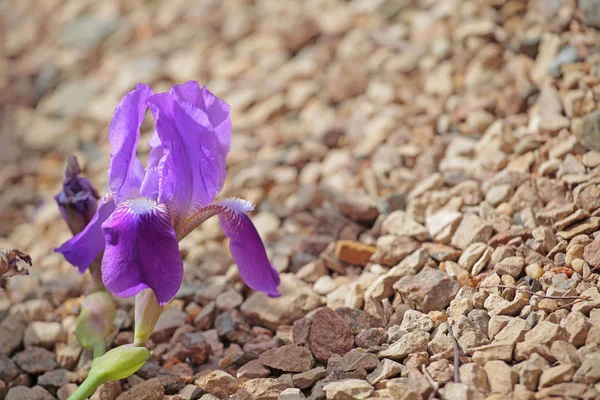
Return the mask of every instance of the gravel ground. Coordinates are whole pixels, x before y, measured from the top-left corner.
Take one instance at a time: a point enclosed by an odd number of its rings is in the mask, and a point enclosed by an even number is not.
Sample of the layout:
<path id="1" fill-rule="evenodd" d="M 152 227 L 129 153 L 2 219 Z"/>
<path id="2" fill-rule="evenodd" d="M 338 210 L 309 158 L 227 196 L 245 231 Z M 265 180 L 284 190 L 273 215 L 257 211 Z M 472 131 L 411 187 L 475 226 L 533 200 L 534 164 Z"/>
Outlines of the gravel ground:
<path id="1" fill-rule="evenodd" d="M 313 0 L 307 1 L 245 0 L 103 1 L 25 0 L 0 3 L 2 51 L 0 55 L 0 248 L 19 248 L 33 256 L 31 276 L 11 278 L 0 285 L 0 399 L 65 399 L 87 375 L 92 358 L 75 340 L 74 324 L 88 280 L 52 250 L 71 236 L 51 196 L 59 192 L 66 156 L 75 154 L 97 188 L 106 186 L 109 151 L 106 127 L 121 96 L 141 81 L 160 91 L 194 78 L 232 105 L 233 141 L 224 196 L 241 196 L 258 204 L 252 217 L 281 276 L 281 298 L 270 299 L 243 286 L 216 218 L 208 221 L 179 244 L 186 268 L 182 289 L 163 314 L 151 339 L 154 356 L 138 373 L 123 381 L 103 384 L 92 400 L 332 399 L 600 399 L 600 292 L 595 267 L 600 266 L 600 11 L 596 0 L 440 0 Z M 132 341 L 133 300 L 120 298 L 111 347 Z M 142 143 L 150 137 L 151 120 L 143 128 Z"/>

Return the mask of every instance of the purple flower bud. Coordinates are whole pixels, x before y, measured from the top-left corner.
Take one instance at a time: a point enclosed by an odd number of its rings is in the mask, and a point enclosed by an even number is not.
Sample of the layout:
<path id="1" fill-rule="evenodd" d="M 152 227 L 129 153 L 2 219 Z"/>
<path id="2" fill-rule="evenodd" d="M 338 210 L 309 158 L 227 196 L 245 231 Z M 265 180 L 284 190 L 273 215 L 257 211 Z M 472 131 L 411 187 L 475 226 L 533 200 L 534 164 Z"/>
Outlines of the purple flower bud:
<path id="1" fill-rule="evenodd" d="M 54 197 L 57 202 L 62 216 L 67 223 L 70 229 L 74 235 L 82 231 L 95 214 L 99 197 L 97 192 L 87 178 L 80 176 L 81 170 L 75 156 L 70 156 L 65 169 L 65 179 L 63 183 L 63 190 Z"/>

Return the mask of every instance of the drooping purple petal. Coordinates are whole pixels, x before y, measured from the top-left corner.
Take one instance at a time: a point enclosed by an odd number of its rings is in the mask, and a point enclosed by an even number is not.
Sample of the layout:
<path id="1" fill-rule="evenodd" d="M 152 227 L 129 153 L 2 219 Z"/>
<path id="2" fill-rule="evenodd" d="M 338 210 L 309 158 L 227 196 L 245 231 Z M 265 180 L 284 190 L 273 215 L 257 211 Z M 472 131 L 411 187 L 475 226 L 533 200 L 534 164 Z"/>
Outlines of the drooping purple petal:
<path id="1" fill-rule="evenodd" d="M 111 158 L 108 175 L 109 185 L 117 204 L 124 200 L 137 196 L 144 174 L 144 170 L 136 155 L 137 146 L 139 138 L 139 131 L 142 124 L 147 106 L 146 101 L 154 92 L 146 85 L 138 84 L 135 89 L 125 95 L 115 110 L 109 129 L 109 140 L 111 148 Z"/>
<path id="2" fill-rule="evenodd" d="M 164 204 L 158 204 L 153 200 L 145 198 L 138 198 L 125 201 L 119 205 L 115 211 L 106 222 L 102 225 L 106 246 L 102 264 L 102 278 L 107 289 L 117 296 L 126 297 L 134 296 L 140 291 L 146 288 L 152 289 L 161 305 L 167 303 L 177 292 L 181 284 L 183 276 L 183 263 L 178 248 L 178 242 L 172 226 L 169 212 Z"/>
<path id="3" fill-rule="evenodd" d="M 116 207 L 115 203 L 112 197 L 105 197 L 99 204 L 95 214 L 87 226 L 79 233 L 55 250 L 55 252 L 62 253 L 67 261 L 78 268 L 82 274 L 92 263 L 97 256 L 103 251 L 105 246 L 103 234 L 101 228 L 102 223 L 109 217 Z"/>
<path id="4" fill-rule="evenodd" d="M 219 214 L 220 221 L 226 236 L 230 238 L 230 251 L 238 267 L 240 275 L 246 284 L 252 289 L 266 293 L 270 297 L 278 297 L 280 294 L 277 288 L 280 282 L 279 274 L 269 262 L 264 245 L 257 231 L 249 217 L 245 214 L 251 206 L 249 202 L 238 199 L 226 200 L 216 203 L 222 210 Z"/>
<path id="5" fill-rule="evenodd" d="M 148 99 L 148 104 L 156 120 L 156 129 L 164 151 L 160 176 L 158 199 L 159 203 L 168 203 L 176 212 L 175 218 L 176 228 L 182 222 L 186 215 L 193 214 L 203 207 L 211 203 L 221 189 L 226 176 L 225 161 L 227 150 L 215 132 L 209 117 L 205 111 L 188 102 L 178 102 L 170 94 L 163 93 L 154 95 Z"/>

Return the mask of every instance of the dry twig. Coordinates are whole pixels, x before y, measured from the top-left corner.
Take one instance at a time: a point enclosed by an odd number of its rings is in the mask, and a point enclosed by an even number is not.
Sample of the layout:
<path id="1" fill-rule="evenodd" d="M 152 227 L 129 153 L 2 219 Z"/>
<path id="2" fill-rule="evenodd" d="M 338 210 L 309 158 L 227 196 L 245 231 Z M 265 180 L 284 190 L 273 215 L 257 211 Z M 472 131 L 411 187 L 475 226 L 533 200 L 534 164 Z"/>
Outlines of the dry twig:
<path id="1" fill-rule="evenodd" d="M 456 384 L 461 382 L 459 369 L 460 365 L 460 348 L 457 340 L 453 332 L 452 326 L 449 322 L 447 323 L 449 335 L 453 342 L 454 358 L 454 364 L 453 379 Z"/>

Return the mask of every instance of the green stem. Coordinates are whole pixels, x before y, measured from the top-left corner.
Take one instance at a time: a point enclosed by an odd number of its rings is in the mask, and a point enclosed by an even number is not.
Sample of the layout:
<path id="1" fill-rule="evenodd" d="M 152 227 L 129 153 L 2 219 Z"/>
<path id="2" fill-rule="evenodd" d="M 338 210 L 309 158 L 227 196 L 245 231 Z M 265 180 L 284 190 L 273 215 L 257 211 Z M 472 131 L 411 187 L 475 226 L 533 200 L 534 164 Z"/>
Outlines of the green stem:
<path id="1" fill-rule="evenodd" d="M 95 359 L 102 356 L 105 352 L 105 345 L 104 341 L 102 341 L 98 340 L 100 341 L 95 341 L 93 344 L 93 358 Z"/>
<path id="2" fill-rule="evenodd" d="M 90 274 L 92 278 L 91 284 L 88 290 L 88 293 L 93 293 L 93 292 L 105 290 L 105 287 L 102 280 L 100 258 L 96 258 L 89 268 Z"/>
<path id="3" fill-rule="evenodd" d="M 71 396 L 69 396 L 68 400 L 84 400 L 89 398 L 95 391 L 104 381 L 100 376 L 94 375 L 88 375 L 88 376 Z"/>

